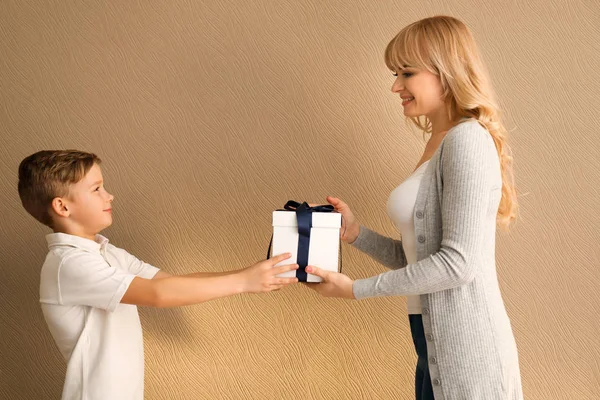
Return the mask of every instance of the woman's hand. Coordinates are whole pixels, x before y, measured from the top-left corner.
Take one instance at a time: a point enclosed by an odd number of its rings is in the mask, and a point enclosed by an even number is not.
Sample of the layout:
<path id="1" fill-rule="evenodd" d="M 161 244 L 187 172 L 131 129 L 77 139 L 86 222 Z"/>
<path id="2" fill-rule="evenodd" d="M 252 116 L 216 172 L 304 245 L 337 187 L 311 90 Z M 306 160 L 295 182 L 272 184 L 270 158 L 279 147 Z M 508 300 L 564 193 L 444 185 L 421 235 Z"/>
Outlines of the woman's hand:
<path id="1" fill-rule="evenodd" d="M 331 297 L 351 299 L 355 299 L 353 292 L 353 280 L 344 274 L 323 270 L 314 266 L 306 266 L 306 272 L 307 272 L 320 277 L 324 280 L 320 283 L 304 283 L 309 287 L 325 297 Z"/>
<path id="2" fill-rule="evenodd" d="M 336 211 L 342 214 L 342 228 L 340 232 L 340 239 L 345 242 L 350 244 L 354 242 L 358 236 L 360 231 L 360 225 L 353 214 L 348 205 L 341 200 L 335 197 L 327 196 L 327 201 L 332 205 Z"/>

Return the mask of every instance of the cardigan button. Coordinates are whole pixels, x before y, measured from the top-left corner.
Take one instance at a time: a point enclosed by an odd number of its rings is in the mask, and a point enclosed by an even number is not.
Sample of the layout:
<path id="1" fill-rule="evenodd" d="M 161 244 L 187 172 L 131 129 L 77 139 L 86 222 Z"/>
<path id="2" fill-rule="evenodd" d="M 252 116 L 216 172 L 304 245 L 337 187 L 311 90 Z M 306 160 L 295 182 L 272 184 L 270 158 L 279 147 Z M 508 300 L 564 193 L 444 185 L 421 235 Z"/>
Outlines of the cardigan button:
<path id="1" fill-rule="evenodd" d="M 440 386 L 441 384 L 441 380 L 439 378 L 435 378 L 437 379 L 434 379 L 432 383 L 436 386 Z"/>
<path id="2" fill-rule="evenodd" d="M 437 362 L 437 358 L 435 357 L 430 357 L 430 363 L 432 364 L 436 364 Z"/>
<path id="3" fill-rule="evenodd" d="M 425 214 L 421 211 L 417 211 L 416 213 L 416 217 L 419 219 L 422 219 L 424 215 Z"/>
<path id="4" fill-rule="evenodd" d="M 426 334 L 426 339 L 429 341 L 433 341 L 433 336 L 430 332 L 429 334 Z"/>
<path id="5" fill-rule="evenodd" d="M 420 243 L 424 243 L 426 239 L 425 236 L 421 235 L 419 235 L 418 238 L 418 242 Z"/>
<path id="6" fill-rule="evenodd" d="M 422 311 L 422 314 L 425 315 L 429 315 L 430 311 L 428 308 L 424 308 Z"/>

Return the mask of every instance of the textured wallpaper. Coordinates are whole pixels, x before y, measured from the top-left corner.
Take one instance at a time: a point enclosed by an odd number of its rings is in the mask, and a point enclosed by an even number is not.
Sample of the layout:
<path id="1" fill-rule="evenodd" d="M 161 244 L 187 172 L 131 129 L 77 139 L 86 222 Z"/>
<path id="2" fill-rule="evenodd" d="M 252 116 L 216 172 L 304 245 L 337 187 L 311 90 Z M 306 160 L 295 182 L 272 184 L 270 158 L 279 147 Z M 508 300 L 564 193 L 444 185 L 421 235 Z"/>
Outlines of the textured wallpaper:
<path id="1" fill-rule="evenodd" d="M 496 255 L 501 288 L 518 345 L 526 399 L 596 399 L 600 390 L 599 251 L 600 202 L 599 125 L 600 6 L 597 1 L 488 1 L 458 0 L 417 2 L 356 0 L 258 1 L 60 1 L 3 0 L 0 5 L 0 205 L 3 219 L 0 228 L 0 399 L 59 399 L 66 366 L 47 329 L 39 305 L 39 271 L 47 250 L 44 235 L 50 232 L 22 210 L 16 189 L 18 164 L 23 157 L 41 149 L 74 148 L 95 152 L 102 158 L 107 189 L 114 194 L 114 225 L 103 232 L 114 244 L 173 274 L 242 268 L 264 258 L 271 232 L 271 213 L 290 199 L 323 204 L 326 195 L 338 196 L 350 204 L 362 224 L 389 236 L 397 235 L 384 210 L 388 195 L 414 168 L 426 144 L 421 134 L 404 122 L 399 99 L 389 91 L 394 80 L 382 61 L 385 44 L 406 24 L 434 14 L 449 14 L 463 19 L 473 31 L 492 76 L 513 147 L 522 215 L 509 234 L 498 232 Z M 145 339 L 146 399 L 413 399 L 414 352 L 403 297 L 370 299 L 357 302 L 321 298 L 303 285 L 264 295 L 242 295 L 178 309 L 140 309 Z M 384 267 L 350 247 L 343 245 L 344 272 L 354 279 L 383 273 Z"/>

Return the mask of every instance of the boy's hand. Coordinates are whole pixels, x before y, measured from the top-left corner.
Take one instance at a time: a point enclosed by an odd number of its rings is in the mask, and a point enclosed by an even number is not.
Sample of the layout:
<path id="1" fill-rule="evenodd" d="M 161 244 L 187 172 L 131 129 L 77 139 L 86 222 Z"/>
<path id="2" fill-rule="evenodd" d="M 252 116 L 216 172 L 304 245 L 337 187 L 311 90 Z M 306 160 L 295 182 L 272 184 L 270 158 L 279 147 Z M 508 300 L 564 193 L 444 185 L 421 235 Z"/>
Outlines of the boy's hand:
<path id="1" fill-rule="evenodd" d="M 281 278 L 276 275 L 289 271 L 297 269 L 299 265 L 295 264 L 273 267 L 278 263 L 291 257 L 291 254 L 285 253 L 257 263 L 240 271 L 239 274 L 242 279 L 243 292 L 257 293 L 266 292 L 277 290 L 292 283 L 298 282 L 298 278 Z"/>

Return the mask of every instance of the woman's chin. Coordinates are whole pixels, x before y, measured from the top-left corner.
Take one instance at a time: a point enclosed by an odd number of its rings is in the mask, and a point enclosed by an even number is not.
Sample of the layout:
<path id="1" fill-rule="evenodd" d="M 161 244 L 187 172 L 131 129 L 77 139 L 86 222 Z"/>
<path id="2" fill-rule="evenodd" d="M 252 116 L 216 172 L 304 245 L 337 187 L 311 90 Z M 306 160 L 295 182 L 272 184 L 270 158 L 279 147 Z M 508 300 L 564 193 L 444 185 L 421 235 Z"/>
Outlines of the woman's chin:
<path id="1" fill-rule="evenodd" d="M 405 107 L 404 112 L 404 116 L 409 117 L 417 117 L 422 115 L 412 110 L 408 109 L 408 111 Z"/>

